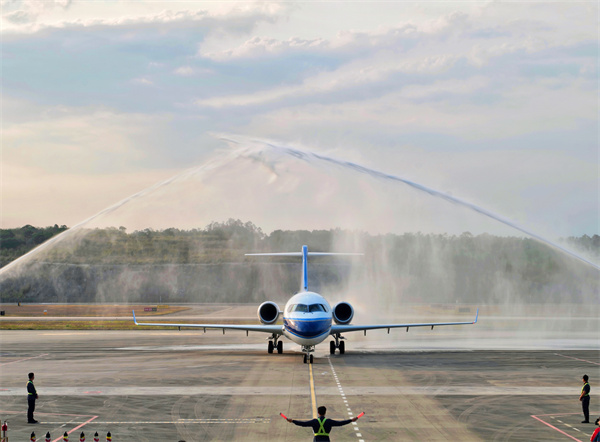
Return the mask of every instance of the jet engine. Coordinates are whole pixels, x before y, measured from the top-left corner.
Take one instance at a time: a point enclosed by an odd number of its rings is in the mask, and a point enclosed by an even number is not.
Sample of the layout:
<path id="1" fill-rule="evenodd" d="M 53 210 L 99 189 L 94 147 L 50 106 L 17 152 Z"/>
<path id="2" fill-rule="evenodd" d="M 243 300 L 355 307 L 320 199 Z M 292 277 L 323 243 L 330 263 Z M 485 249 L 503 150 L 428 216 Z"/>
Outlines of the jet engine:
<path id="1" fill-rule="evenodd" d="M 334 306 L 333 311 L 333 318 L 336 323 L 342 325 L 349 324 L 352 319 L 354 314 L 354 310 L 352 306 L 347 302 L 340 302 Z"/>
<path id="2" fill-rule="evenodd" d="M 268 301 L 261 304 L 258 309 L 258 317 L 262 324 L 274 324 L 277 320 L 280 314 L 279 306 L 275 303 L 270 301 Z"/>

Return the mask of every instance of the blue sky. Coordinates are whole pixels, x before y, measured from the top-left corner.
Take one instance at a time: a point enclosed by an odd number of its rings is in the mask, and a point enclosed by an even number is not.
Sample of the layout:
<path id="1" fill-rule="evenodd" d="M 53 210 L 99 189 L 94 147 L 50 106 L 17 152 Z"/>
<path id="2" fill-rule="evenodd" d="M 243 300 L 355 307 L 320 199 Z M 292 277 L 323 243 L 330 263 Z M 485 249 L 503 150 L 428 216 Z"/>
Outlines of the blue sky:
<path id="1" fill-rule="evenodd" d="M 530 227 L 557 236 L 598 234 L 598 2 L 538 2 L 516 3 L 480 2 L 264 2 L 26 1 L 2 0 L 2 227 L 61 224 L 74 225 L 119 200 L 204 161 L 225 145 L 212 134 L 229 133 L 296 144 L 408 178 L 473 202 Z"/>

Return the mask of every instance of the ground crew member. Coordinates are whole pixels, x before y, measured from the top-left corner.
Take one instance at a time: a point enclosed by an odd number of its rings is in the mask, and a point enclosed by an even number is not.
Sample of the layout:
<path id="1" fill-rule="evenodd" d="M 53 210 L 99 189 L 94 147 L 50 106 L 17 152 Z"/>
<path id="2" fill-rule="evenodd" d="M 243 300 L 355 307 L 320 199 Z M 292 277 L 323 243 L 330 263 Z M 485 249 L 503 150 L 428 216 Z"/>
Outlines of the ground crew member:
<path id="1" fill-rule="evenodd" d="M 588 380 L 588 375 L 584 374 L 582 378 L 583 384 L 579 400 L 582 402 L 582 408 L 584 416 L 584 420 L 580 423 L 589 423 L 589 410 L 590 398 L 589 394 L 591 389 Z"/>
<path id="2" fill-rule="evenodd" d="M 39 422 L 34 419 L 33 415 L 35 408 L 35 402 L 38 397 L 35 387 L 33 383 L 34 377 L 34 373 L 29 373 L 28 375 L 29 381 L 27 382 L 28 402 L 28 410 L 27 415 L 29 424 L 36 424 Z"/>
<path id="3" fill-rule="evenodd" d="M 318 409 L 318 418 L 307 421 L 300 421 L 287 418 L 288 422 L 292 423 L 298 426 L 307 427 L 312 427 L 314 432 L 314 442 L 319 441 L 330 441 L 329 434 L 333 426 L 343 426 L 356 421 L 357 417 L 351 419 L 340 421 L 325 418 L 326 410 L 326 406 L 320 406 Z"/>

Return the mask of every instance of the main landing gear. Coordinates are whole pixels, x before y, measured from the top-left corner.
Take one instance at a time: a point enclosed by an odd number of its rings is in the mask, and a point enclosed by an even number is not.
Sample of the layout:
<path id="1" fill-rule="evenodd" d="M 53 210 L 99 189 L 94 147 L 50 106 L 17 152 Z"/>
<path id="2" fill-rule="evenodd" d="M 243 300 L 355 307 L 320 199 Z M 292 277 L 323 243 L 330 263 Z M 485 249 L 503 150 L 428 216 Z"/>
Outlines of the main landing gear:
<path id="1" fill-rule="evenodd" d="M 276 335 L 274 333 L 270 339 L 269 337 L 268 346 L 268 353 L 271 355 L 276 347 L 278 355 L 283 353 L 283 342 L 279 339 L 280 335 Z"/>
<path id="2" fill-rule="evenodd" d="M 340 354 L 344 354 L 345 352 L 345 342 L 341 339 L 345 339 L 339 334 L 335 334 L 337 335 L 333 335 L 335 339 L 335 341 L 330 341 L 330 354 L 335 354 L 336 347 L 338 349 Z"/>
<path id="3" fill-rule="evenodd" d="M 301 351 L 305 352 L 305 353 L 303 357 L 303 361 L 306 365 L 307 362 L 311 364 L 313 363 L 313 355 L 310 353 L 314 352 L 314 347 L 316 346 L 312 345 L 314 346 L 303 346 Z"/>

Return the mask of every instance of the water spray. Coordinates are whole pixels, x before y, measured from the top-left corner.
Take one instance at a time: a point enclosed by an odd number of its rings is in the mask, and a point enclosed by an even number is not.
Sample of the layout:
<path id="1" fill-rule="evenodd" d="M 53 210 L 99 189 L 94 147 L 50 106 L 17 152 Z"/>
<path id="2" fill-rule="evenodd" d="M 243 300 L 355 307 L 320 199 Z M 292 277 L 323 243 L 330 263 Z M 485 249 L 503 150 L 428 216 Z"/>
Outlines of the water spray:
<path id="1" fill-rule="evenodd" d="M 570 250 L 527 229 L 522 227 L 502 216 L 469 202 L 407 179 L 375 170 L 352 162 L 337 159 L 317 153 L 284 146 L 279 146 L 267 141 L 256 141 L 271 149 L 304 161 L 310 164 L 316 163 L 316 161 L 328 164 L 341 169 L 350 170 L 379 180 L 396 182 L 405 184 L 420 191 L 454 204 L 462 206 L 517 230 L 527 235 L 591 266 L 600 271 L 600 265 L 590 261 Z M 230 138 L 222 137 L 223 140 L 237 144 L 242 144 L 239 142 Z"/>
<path id="2" fill-rule="evenodd" d="M 183 172 L 134 194 L 103 210 L 74 226 L 70 229 L 50 239 L 31 251 L 0 269 L 0 276 L 5 274 L 28 258 L 69 237 L 97 218 L 111 213 L 132 202 L 163 188 L 186 179 L 220 167 L 237 158 L 243 157 L 253 159 L 262 163 L 274 171 L 273 167 L 260 153 L 270 150 L 295 158 L 310 164 L 326 164 L 343 170 L 347 170 L 379 180 L 405 184 L 417 190 L 443 200 L 466 208 L 517 230 L 600 271 L 599 265 L 558 244 L 539 235 L 501 216 L 474 204 L 402 177 L 385 173 L 351 162 L 337 159 L 322 154 L 285 146 L 276 145 L 269 141 L 253 140 L 236 140 L 228 136 L 222 136 L 221 139 L 240 146 L 227 154 L 222 154 L 198 167 L 188 169 Z M 245 148 L 244 143 L 252 145 Z"/>

